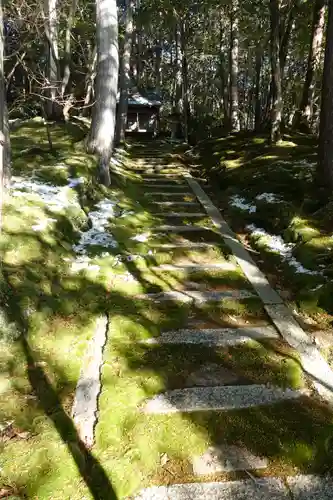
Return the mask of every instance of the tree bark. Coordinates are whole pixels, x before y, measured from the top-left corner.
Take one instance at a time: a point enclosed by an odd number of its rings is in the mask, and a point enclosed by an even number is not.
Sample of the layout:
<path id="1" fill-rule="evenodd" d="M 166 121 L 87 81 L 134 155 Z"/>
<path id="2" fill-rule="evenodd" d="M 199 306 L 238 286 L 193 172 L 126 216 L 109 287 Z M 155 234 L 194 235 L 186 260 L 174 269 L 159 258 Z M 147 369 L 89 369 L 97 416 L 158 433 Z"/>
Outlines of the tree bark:
<path id="1" fill-rule="evenodd" d="M 182 65 L 183 57 L 181 43 L 181 36 L 179 26 L 177 22 L 175 30 L 176 52 L 175 62 L 176 64 L 175 81 L 174 102 L 174 106 L 177 113 L 181 115 L 183 110 L 182 95 Z"/>
<path id="2" fill-rule="evenodd" d="M 126 10 L 125 27 L 125 33 L 123 53 L 120 68 L 120 96 L 119 100 L 116 130 L 116 139 L 115 141 L 117 145 L 125 141 L 125 136 L 127 120 L 129 87 L 130 83 L 130 65 L 132 44 L 133 28 L 133 9 L 132 0 L 126 0 L 125 6 Z"/>
<path id="3" fill-rule="evenodd" d="M 315 82 L 314 78 L 319 65 L 323 38 L 323 34 L 325 19 L 325 10 L 326 0 L 316 0 L 314 6 L 310 46 L 308 58 L 307 69 L 302 95 L 300 107 L 295 116 L 294 125 L 298 129 L 301 125 L 310 131 L 311 127 L 311 122 L 313 111 L 313 102 Z"/>
<path id="4" fill-rule="evenodd" d="M 188 142 L 189 128 L 189 98 L 188 91 L 189 93 L 188 84 L 188 67 L 186 49 L 186 32 L 185 25 L 184 21 L 180 21 L 181 25 L 180 34 L 181 41 L 182 63 L 182 91 L 183 109 L 184 131 L 184 138 L 185 142 Z"/>
<path id="5" fill-rule="evenodd" d="M 61 96 L 63 100 L 66 92 L 67 87 L 69 83 L 71 71 L 71 44 L 72 28 L 78 0 L 72 0 L 69 11 L 65 35 L 64 60 L 64 65 L 63 76 L 61 84 Z"/>
<path id="6" fill-rule="evenodd" d="M 98 178 L 101 183 L 107 186 L 111 184 L 109 165 L 113 147 L 116 119 L 116 107 L 118 83 L 118 28 L 117 5 L 116 0 L 96 0 L 96 28 L 97 50 L 97 71 L 95 83 L 95 104 L 93 109 L 91 127 L 88 139 L 87 146 L 90 152 L 97 153 L 100 159 L 98 170 Z"/>
<path id="7" fill-rule="evenodd" d="M 158 92 L 160 92 L 161 88 L 162 78 L 162 46 L 160 41 L 158 41 L 155 48 L 155 87 Z"/>
<path id="8" fill-rule="evenodd" d="M 327 188 L 332 192 L 333 188 L 333 84 L 332 86 L 333 78 L 333 0 L 329 0 L 328 5 L 328 18 L 326 34 L 326 42 L 324 68 L 322 86 L 322 95 L 320 121 L 319 145 L 318 156 L 319 158 L 317 170 L 317 179 L 319 184 Z"/>
<path id="9" fill-rule="evenodd" d="M 254 125 L 255 131 L 259 131 L 261 124 L 261 108 L 260 93 L 261 79 L 262 57 L 262 50 L 259 43 L 256 49 L 255 72 L 255 82 L 254 97 L 255 105 L 254 103 L 255 113 L 255 123 Z"/>
<path id="10" fill-rule="evenodd" d="M 48 119 L 58 119 L 61 115 L 61 110 L 59 104 L 57 101 L 60 80 L 59 75 L 59 60 L 58 37 L 57 3 L 57 0 L 45 0 L 44 5 L 44 20 L 45 32 L 47 40 L 48 71 L 47 74 L 48 85 L 47 94 L 47 100 L 45 109 Z"/>
<path id="11" fill-rule="evenodd" d="M 3 206 L 6 190 L 9 185 L 10 179 L 10 145 L 9 130 L 8 115 L 5 97 L 4 59 L 4 41 L 2 0 L 0 0 L 0 234 L 2 229 L 2 214 Z"/>
<path id="12" fill-rule="evenodd" d="M 239 45 L 239 0 L 232 0 L 230 23 L 230 113 L 231 131 L 240 131 L 239 111 L 238 88 L 238 67 Z"/>
<path id="13" fill-rule="evenodd" d="M 271 121 L 270 140 L 273 145 L 281 139 L 281 128 L 283 104 L 282 95 L 282 83 L 279 50 L 280 49 L 279 38 L 280 11 L 279 0 L 270 0 L 271 35 L 271 54 L 272 88 L 273 100 L 271 116 Z"/>

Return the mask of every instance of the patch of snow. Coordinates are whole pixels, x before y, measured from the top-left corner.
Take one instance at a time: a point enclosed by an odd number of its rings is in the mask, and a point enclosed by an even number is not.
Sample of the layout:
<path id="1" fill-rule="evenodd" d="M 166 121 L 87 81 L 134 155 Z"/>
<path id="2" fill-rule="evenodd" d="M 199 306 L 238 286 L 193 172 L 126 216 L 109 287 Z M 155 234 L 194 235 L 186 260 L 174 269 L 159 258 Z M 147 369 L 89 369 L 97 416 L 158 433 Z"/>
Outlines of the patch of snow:
<path id="1" fill-rule="evenodd" d="M 132 239 L 131 240 L 139 242 L 147 242 L 150 236 L 150 233 L 143 233 L 130 238 Z"/>
<path id="2" fill-rule="evenodd" d="M 74 204 L 79 205 L 77 200 L 74 199 L 68 200 L 68 186 L 56 186 L 48 184 L 37 179 L 33 180 L 25 179 L 21 177 L 13 177 L 11 183 L 11 195 L 14 197 L 23 198 L 38 201 L 46 205 L 48 209 L 54 212 L 59 212 Z"/>
<path id="3" fill-rule="evenodd" d="M 112 157 L 111 159 L 111 163 L 113 163 L 115 165 L 120 167 L 121 165 L 122 167 L 122 163 L 118 160 L 116 158 Z"/>
<path id="4" fill-rule="evenodd" d="M 98 272 L 100 270 L 100 266 L 97 264 L 93 264 L 92 262 L 92 258 L 88 256 L 79 256 L 72 262 L 71 267 L 71 272 L 79 272 L 83 270 L 90 271 L 94 271 Z"/>
<path id="5" fill-rule="evenodd" d="M 72 265 L 72 271 L 89 270 L 100 271 L 100 266 L 96 264 L 92 264 L 92 259 L 86 255 L 90 246 L 100 246 L 106 248 L 116 248 L 118 244 L 113 235 L 105 230 L 109 222 L 109 219 L 115 216 L 115 212 L 116 202 L 107 198 L 105 198 L 95 205 L 96 209 L 88 214 L 92 227 L 86 231 L 80 233 L 80 241 L 72 247 L 75 253 L 78 254 Z M 109 252 L 104 252 L 97 257 L 106 258 L 110 256 Z"/>
<path id="6" fill-rule="evenodd" d="M 274 193 L 268 193 L 264 192 L 256 196 L 256 200 L 261 201 L 263 201 L 267 203 L 280 203 L 282 200 Z"/>
<path id="7" fill-rule="evenodd" d="M 40 232 L 45 230 L 48 226 L 50 224 L 51 224 L 58 221 L 57 220 L 52 218 L 47 218 L 43 219 L 40 219 L 37 223 L 32 226 L 32 230 L 36 232 Z"/>
<path id="8" fill-rule="evenodd" d="M 85 181 L 83 177 L 78 177 L 80 178 L 68 178 L 69 184 L 67 185 L 71 188 L 73 188 L 79 185 L 84 184 Z"/>
<path id="9" fill-rule="evenodd" d="M 245 227 L 253 236 L 261 237 L 265 237 L 266 241 L 266 245 L 269 249 L 271 251 L 280 255 L 285 262 L 295 269 L 296 273 L 302 274 L 306 274 L 316 276 L 322 275 L 322 272 L 318 271 L 310 270 L 304 267 L 292 254 L 295 244 L 285 243 L 282 237 L 276 235 L 272 235 L 268 233 L 262 228 L 257 228 L 253 223 Z"/>
<path id="10" fill-rule="evenodd" d="M 249 213 L 255 213 L 257 209 L 257 208 L 254 204 L 247 203 L 245 199 L 237 195 L 233 195 L 235 196 L 230 197 L 230 203 L 232 206 Z"/>

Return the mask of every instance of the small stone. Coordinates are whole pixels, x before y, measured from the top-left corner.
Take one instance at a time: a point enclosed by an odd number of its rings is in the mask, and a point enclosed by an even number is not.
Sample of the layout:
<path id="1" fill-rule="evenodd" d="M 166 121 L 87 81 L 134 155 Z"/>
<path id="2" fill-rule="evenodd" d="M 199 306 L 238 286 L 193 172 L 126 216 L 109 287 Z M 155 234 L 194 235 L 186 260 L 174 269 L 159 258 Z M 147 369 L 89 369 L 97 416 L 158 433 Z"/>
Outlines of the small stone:
<path id="1" fill-rule="evenodd" d="M 160 462 L 161 466 L 165 466 L 166 464 L 169 460 L 169 458 L 167 454 L 165 453 L 163 453 L 160 458 Z"/>
<path id="2" fill-rule="evenodd" d="M 193 462 L 193 471 L 195 475 L 204 475 L 215 474 L 223 472 L 239 471 L 240 470 L 263 469 L 268 467 L 268 462 L 267 460 L 254 455 L 244 448 L 233 446 L 217 446 L 215 447 L 211 447 L 201 456 L 194 457 Z"/>

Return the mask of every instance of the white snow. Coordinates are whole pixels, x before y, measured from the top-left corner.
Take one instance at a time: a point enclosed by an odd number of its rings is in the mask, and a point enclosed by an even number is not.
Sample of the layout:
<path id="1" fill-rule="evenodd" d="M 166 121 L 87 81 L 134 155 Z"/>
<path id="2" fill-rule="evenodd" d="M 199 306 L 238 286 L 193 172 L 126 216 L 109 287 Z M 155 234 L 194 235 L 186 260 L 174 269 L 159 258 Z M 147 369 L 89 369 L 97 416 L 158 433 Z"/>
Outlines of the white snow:
<path id="1" fill-rule="evenodd" d="M 280 255 L 284 261 L 286 261 L 290 266 L 294 268 L 297 273 L 318 276 L 323 274 L 319 271 L 310 270 L 306 268 L 298 261 L 292 256 L 293 250 L 295 245 L 285 243 L 282 237 L 276 235 L 272 235 L 266 232 L 265 229 L 257 228 L 253 223 L 245 227 L 253 236 L 261 237 L 265 237 L 266 241 L 266 247 L 271 251 Z"/>
<path id="2" fill-rule="evenodd" d="M 132 241 L 143 242 L 147 242 L 150 236 L 150 233 L 144 233 L 137 235 L 131 238 Z"/>
<path id="3" fill-rule="evenodd" d="M 81 233 L 81 237 L 79 243 L 73 246 L 74 251 L 79 254 L 86 254 L 88 246 L 96 245 L 108 248 L 115 248 L 119 245 L 111 233 L 106 232 L 106 227 L 109 221 L 109 219 L 115 216 L 115 210 L 116 202 L 106 198 L 95 205 L 98 210 L 90 212 L 88 216 L 91 222 L 92 227 L 86 231 Z"/>
<path id="4" fill-rule="evenodd" d="M 257 209 L 258 208 L 254 205 L 249 203 L 247 203 L 245 199 L 237 195 L 233 195 L 235 196 L 230 197 L 230 204 L 235 207 L 241 210 L 245 211 L 249 213 L 255 213 Z"/>
<path id="5" fill-rule="evenodd" d="M 50 224 L 57 222 L 57 220 L 52 218 L 46 218 L 44 219 L 39 219 L 37 223 L 32 226 L 32 230 L 36 232 L 40 232 L 45 230 L 49 225 Z"/>
<path id="6" fill-rule="evenodd" d="M 256 200 L 261 201 L 263 201 L 267 203 L 279 203 L 284 200 L 282 200 L 274 193 L 268 193 L 264 192 L 256 196 Z"/>
<path id="7" fill-rule="evenodd" d="M 78 272 L 83 270 L 90 271 L 99 271 L 101 267 L 97 264 L 93 264 L 92 261 L 93 259 L 90 257 L 85 255 L 81 255 L 76 257 L 75 261 L 72 262 L 71 267 L 71 271 L 74 272 Z"/>
<path id="8" fill-rule="evenodd" d="M 78 177 L 80 178 L 68 178 L 69 184 L 67 185 L 71 188 L 73 188 L 79 185 L 84 184 L 85 181 L 83 177 Z"/>
<path id="9" fill-rule="evenodd" d="M 76 198 L 69 200 L 68 196 L 69 192 L 68 186 L 54 186 L 37 179 L 30 180 L 19 177 L 13 177 L 11 183 L 11 195 L 15 197 L 28 199 L 40 202 L 46 205 L 49 210 L 55 212 L 59 212 L 74 204 L 79 205 Z"/>

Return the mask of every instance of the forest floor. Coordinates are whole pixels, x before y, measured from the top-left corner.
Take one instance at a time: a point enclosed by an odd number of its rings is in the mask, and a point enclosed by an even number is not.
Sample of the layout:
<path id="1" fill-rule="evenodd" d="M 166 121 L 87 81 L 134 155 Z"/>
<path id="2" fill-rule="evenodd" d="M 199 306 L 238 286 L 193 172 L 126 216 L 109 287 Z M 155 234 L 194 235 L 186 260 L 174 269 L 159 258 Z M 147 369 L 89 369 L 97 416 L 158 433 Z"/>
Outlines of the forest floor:
<path id="1" fill-rule="evenodd" d="M 182 154 L 173 154 L 173 147 L 162 141 L 145 145 L 133 143 L 118 151 L 113 161 L 113 184 L 109 191 L 92 183 L 94 158 L 85 153 L 81 142 L 86 132 L 82 125 L 54 126 L 51 131 L 56 154 L 48 153 L 43 124 L 34 120 L 12 133 L 14 175 L 11 196 L 6 207 L 1 247 L 3 257 L 1 291 L 2 302 L 0 368 L 0 497 L 48 499 L 121 499 L 138 494 L 138 498 L 220 498 L 271 498 L 303 500 L 304 490 L 325 500 L 333 489 L 331 479 L 303 475 L 332 472 L 333 413 L 328 405 L 314 392 L 313 379 L 304 374 L 304 356 L 279 334 L 267 312 L 266 299 L 259 295 L 211 216 L 205 210 L 187 180 Z M 81 379 L 85 374 L 85 353 L 96 332 L 96 319 L 107 317 L 106 341 L 101 369 L 101 383 L 94 443 L 88 442 L 71 417 Z M 228 197 L 241 205 L 252 204 L 259 192 L 251 192 L 241 169 L 238 182 L 225 184 L 225 168 L 215 174 L 223 189 L 204 188 L 222 205 Z M 249 212 L 224 206 L 224 213 L 242 237 Z M 306 317 L 320 319 L 320 329 L 330 324 L 329 311 L 316 304 L 315 311 L 302 309 L 302 328 Z M 201 161 L 191 156 L 192 172 L 207 175 Z M 275 193 L 275 177 L 263 192 Z M 266 269 L 266 261 L 253 251 L 251 255 Z M 280 292 L 290 289 L 277 279 Z M 315 274 L 313 288 L 323 284 Z M 265 223 L 250 219 L 261 228 Z M 294 299 L 284 296 L 291 307 Z M 229 177 L 236 180 L 236 169 Z M 269 253 L 263 243 L 263 254 Z"/>

